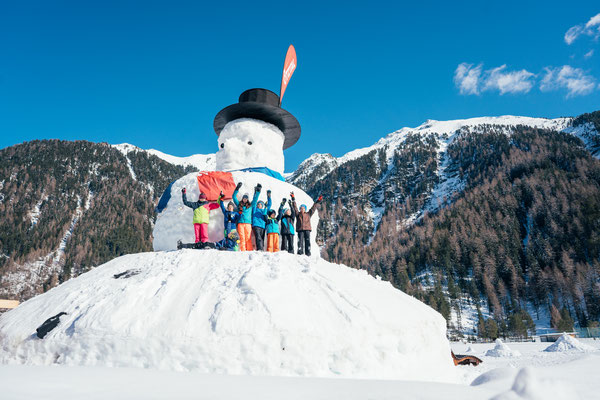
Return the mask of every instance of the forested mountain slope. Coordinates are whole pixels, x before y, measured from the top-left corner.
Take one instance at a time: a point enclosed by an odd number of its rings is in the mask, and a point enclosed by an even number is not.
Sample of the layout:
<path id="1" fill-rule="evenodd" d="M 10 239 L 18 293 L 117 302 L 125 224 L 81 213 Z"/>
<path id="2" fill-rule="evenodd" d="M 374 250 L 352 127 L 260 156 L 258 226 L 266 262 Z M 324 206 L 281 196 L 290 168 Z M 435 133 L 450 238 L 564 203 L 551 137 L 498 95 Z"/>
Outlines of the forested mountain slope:
<path id="1" fill-rule="evenodd" d="M 600 237 L 600 163 L 597 158 L 600 141 L 599 128 L 600 111 L 576 117 L 551 120 L 520 117 L 479 118 L 455 121 L 430 121 L 417 128 L 405 128 L 389 135 L 369 148 L 357 150 L 339 158 L 328 155 L 313 155 L 288 179 L 302 187 L 313 196 L 322 193 L 326 199 L 321 215 L 320 237 L 325 258 L 369 271 L 391 281 L 398 287 L 426 301 L 452 320 L 453 327 L 462 331 L 477 324 L 477 308 L 489 314 L 507 329 L 511 319 L 529 320 L 524 311 L 553 314 L 553 324 L 558 325 L 560 310 L 583 325 L 600 317 L 599 255 Z"/>
<path id="2" fill-rule="evenodd" d="M 152 249 L 151 239 L 155 204 L 168 184 L 191 169 L 174 165 L 146 152 L 133 149 L 126 154 L 109 144 L 77 141 L 42 140 L 29 142 L 0 150 L 0 265 L 0 296 L 24 300 L 44 291 L 60 282 L 120 255 Z"/>

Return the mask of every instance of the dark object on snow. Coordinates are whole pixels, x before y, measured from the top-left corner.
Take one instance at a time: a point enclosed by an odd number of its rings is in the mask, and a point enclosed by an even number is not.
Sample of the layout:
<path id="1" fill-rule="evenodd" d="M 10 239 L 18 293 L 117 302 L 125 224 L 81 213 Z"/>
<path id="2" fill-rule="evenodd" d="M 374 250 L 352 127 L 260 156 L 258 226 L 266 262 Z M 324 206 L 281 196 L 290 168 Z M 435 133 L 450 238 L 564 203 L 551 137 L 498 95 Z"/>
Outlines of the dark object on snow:
<path id="1" fill-rule="evenodd" d="M 180 239 L 177 243 L 177 249 L 184 249 L 182 248 L 191 249 L 216 249 L 216 247 L 215 243 L 209 242 L 186 243 L 182 243 Z"/>
<path id="2" fill-rule="evenodd" d="M 138 269 L 131 269 L 124 271 L 124 272 L 113 275 L 114 278 L 117 279 L 121 278 L 125 279 L 138 274 L 142 271 Z"/>
<path id="3" fill-rule="evenodd" d="M 462 365 L 471 365 L 476 366 L 478 365 L 483 361 L 477 357 L 469 355 L 455 355 L 452 350 L 451 353 L 455 366 Z"/>
<path id="4" fill-rule="evenodd" d="M 67 313 L 65 312 L 60 312 L 60 313 L 48 319 L 40 326 L 36 329 L 37 335 L 38 338 L 42 339 L 59 324 L 61 315 L 67 315 Z"/>
<path id="5" fill-rule="evenodd" d="M 281 130 L 285 137 L 283 147 L 284 150 L 292 146 L 298 141 L 301 131 L 300 125 L 296 118 L 290 113 L 279 106 L 279 96 L 270 90 L 264 89 L 257 88 L 244 91 L 239 98 L 239 102 L 223 109 L 216 115 L 213 125 L 216 134 L 219 135 L 227 123 L 240 118 L 251 118 L 256 119 L 270 123 L 276 126 Z"/>

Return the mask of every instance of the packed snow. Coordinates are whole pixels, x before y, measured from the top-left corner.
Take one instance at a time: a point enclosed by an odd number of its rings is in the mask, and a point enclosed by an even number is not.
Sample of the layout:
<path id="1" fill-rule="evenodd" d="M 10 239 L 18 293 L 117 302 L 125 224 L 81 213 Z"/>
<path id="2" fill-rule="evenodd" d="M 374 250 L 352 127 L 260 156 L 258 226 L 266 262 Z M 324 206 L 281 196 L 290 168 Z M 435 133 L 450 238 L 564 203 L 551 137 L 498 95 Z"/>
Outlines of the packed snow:
<path id="1" fill-rule="evenodd" d="M 91 399 L 163 399 L 167 398 L 220 400 L 225 399 L 339 399 L 357 400 L 361 399 L 386 400 L 393 398 L 420 399 L 488 399 L 496 397 L 500 399 L 527 399 L 566 400 L 599 398 L 600 382 L 596 377 L 600 362 L 600 352 L 588 353 L 552 353 L 542 352 L 547 343 L 522 342 L 509 344 L 519 349 L 523 356 L 517 359 L 480 356 L 484 362 L 477 367 L 467 366 L 455 367 L 464 383 L 456 384 L 418 381 L 293 377 L 211 374 L 192 372 L 179 372 L 151 369 L 94 367 L 71 367 L 62 365 L 42 366 L 14 365 L 0 365 L 0 392 L 3 400 L 44 399 L 50 400 Z M 491 345 L 487 343 L 466 344 L 453 342 L 452 347 L 456 353 L 465 353 L 466 346 L 470 346 L 478 353 L 484 353 Z M 596 348 L 600 346 L 600 340 L 581 339 Z"/>
<path id="2" fill-rule="evenodd" d="M 596 349 L 592 347 L 581 342 L 575 338 L 564 332 L 558 340 L 543 350 L 549 352 L 558 352 L 579 351 L 584 352 L 595 351 Z"/>
<path id="3" fill-rule="evenodd" d="M 456 354 L 471 354 L 479 357 L 484 361 L 476 367 L 466 366 L 457 367 L 462 375 L 462 380 L 472 388 L 488 390 L 488 395 L 474 398 L 521 399 L 559 399 L 563 400 L 597 398 L 600 391 L 600 381 L 596 377 L 600 362 L 600 340 L 588 339 L 579 339 L 579 341 L 593 349 L 589 352 L 544 352 L 549 343 L 541 342 L 510 342 L 510 348 L 519 353 L 519 358 L 511 355 L 497 357 L 484 355 L 495 345 L 488 343 L 453 343 L 452 348 Z M 477 395 L 466 390 L 462 398 Z"/>
<path id="4" fill-rule="evenodd" d="M 486 356 L 491 357 L 517 357 L 521 356 L 520 352 L 513 350 L 509 347 L 499 338 L 495 340 L 495 346 L 491 349 L 486 352 Z"/>
<path id="5" fill-rule="evenodd" d="M 282 174 L 284 170 L 284 156 L 283 151 L 284 135 L 275 125 L 259 120 L 247 118 L 240 118 L 227 123 L 219 135 L 218 144 L 218 151 L 216 155 L 216 170 L 227 171 L 256 167 L 266 167 Z"/>
<path id="6" fill-rule="evenodd" d="M 183 250 L 168 252 L 143 253 L 119 257 L 24 303 L 0 317 L 0 364 L 134 367 L 209 373 L 419 380 L 457 383 L 457 372 L 451 360 L 444 319 L 441 315 L 423 303 L 362 271 L 327 262 L 317 257 L 302 257 L 286 253 L 242 252 L 222 252 L 215 250 Z M 47 318 L 66 311 L 59 325 L 41 341 L 34 332 Z M 114 276 L 129 270 L 132 276 L 126 278 Z"/>
<path id="7" fill-rule="evenodd" d="M 187 191 L 186 197 L 188 201 L 197 201 L 200 193 L 197 182 L 197 173 L 191 173 L 177 180 L 168 189 L 170 198 L 165 209 L 158 213 L 153 232 L 153 247 L 156 251 L 176 249 L 177 240 L 181 240 L 186 243 L 193 243 L 195 239 L 193 223 L 193 210 L 183 205 L 181 189 L 185 187 Z M 251 200 L 254 193 L 254 187 L 259 183 L 263 184 L 259 200 L 267 202 L 267 189 L 272 191 L 272 208 L 277 212 L 283 198 L 290 199 L 290 192 L 294 192 L 296 199 L 297 206 L 306 205 L 308 210 L 314 203 L 310 196 L 300 189 L 288 183 L 258 172 L 246 172 L 236 171 L 231 173 L 235 183 L 242 181 L 243 185 L 239 192 L 238 201 L 242 198 L 243 194 L 248 194 Z M 218 209 L 210 211 L 209 240 L 213 242 L 219 241 L 224 237 L 223 228 L 223 214 L 219 207 Z M 316 230 L 319 220 L 318 209 L 311 218 L 311 225 L 313 229 L 311 233 L 311 239 L 312 253 L 318 254 L 319 248 L 316 242 Z M 286 203 L 285 208 L 289 207 Z"/>
<path id="8" fill-rule="evenodd" d="M 542 399 L 575 399 L 577 395 L 573 387 L 551 379 L 546 379 L 540 380 L 531 367 L 525 367 L 518 372 L 512 386 L 509 390 L 494 397 L 492 400 L 533 399 L 531 400 Z"/>

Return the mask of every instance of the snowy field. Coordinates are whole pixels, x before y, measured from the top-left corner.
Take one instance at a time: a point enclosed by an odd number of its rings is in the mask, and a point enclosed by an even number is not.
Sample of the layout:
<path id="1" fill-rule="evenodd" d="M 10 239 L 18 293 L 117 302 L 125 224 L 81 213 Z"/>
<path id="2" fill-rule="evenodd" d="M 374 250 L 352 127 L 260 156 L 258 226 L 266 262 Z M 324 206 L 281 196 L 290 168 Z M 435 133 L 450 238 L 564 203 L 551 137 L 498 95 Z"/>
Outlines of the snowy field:
<path id="1" fill-rule="evenodd" d="M 484 353 L 493 348 L 494 344 L 473 344 L 451 343 L 455 352 L 463 353 L 470 347 L 484 362 L 477 367 L 463 366 L 456 367 L 465 384 L 452 384 L 391 380 L 371 380 L 326 378 L 280 377 L 205 374 L 190 372 L 175 372 L 150 369 L 85 367 L 0 365 L 0 398 L 4 400 L 43 399 L 158 399 L 371 399 L 533 399 L 600 399 L 600 382 L 597 378 L 600 367 L 600 341 L 585 340 L 580 341 L 597 349 L 591 352 L 570 351 L 566 352 L 544 352 L 550 343 L 507 343 L 508 347 L 521 353 L 521 357 L 487 357 Z"/>

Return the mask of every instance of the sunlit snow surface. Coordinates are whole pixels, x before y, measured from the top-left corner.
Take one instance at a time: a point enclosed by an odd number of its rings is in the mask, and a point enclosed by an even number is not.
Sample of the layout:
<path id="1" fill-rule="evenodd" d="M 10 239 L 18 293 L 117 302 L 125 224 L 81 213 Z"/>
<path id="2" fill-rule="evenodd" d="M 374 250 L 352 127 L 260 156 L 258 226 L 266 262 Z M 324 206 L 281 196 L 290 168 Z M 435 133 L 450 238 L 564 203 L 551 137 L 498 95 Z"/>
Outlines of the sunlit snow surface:
<path id="1" fill-rule="evenodd" d="M 471 344 L 453 343 L 452 348 L 457 353 L 464 353 L 469 346 L 484 362 L 477 367 L 465 366 L 455 367 L 462 377 L 463 384 L 452 384 L 399 380 L 334 379 L 320 378 L 208 374 L 192 372 L 175 372 L 150 369 L 87 367 L 0 365 L 0 393 L 3 400 L 43 399 L 54 400 L 82 399 L 205 399 L 215 400 L 232 399 L 261 399 L 322 400 L 339 399 L 350 400 L 429 399 L 433 400 L 468 399 L 558 400 L 595 399 L 600 397 L 600 381 L 596 378 L 600 365 L 600 350 L 593 353 L 547 353 L 542 351 L 549 343 L 508 343 L 511 348 L 517 349 L 523 354 L 519 359 L 509 358 L 487 357 L 483 355 L 493 344 Z M 583 338 L 582 342 L 599 349 L 600 341 Z"/>
<path id="2" fill-rule="evenodd" d="M 317 257 L 296 256 L 285 253 L 245 252 L 222 252 L 215 250 L 184 250 L 178 251 L 134 254 L 117 258 L 26 302 L 0 317 L 0 364 L 136 367 L 176 371 L 235 374 L 396 379 L 457 382 L 458 375 L 449 355 L 450 347 L 445 335 L 445 321 L 441 315 L 423 303 L 362 271 L 327 262 Z M 61 312 L 66 312 L 59 325 L 41 341 L 34 334 L 36 329 L 44 320 Z M 128 270 L 140 272 L 130 277 L 116 279 L 114 275 Z"/>

